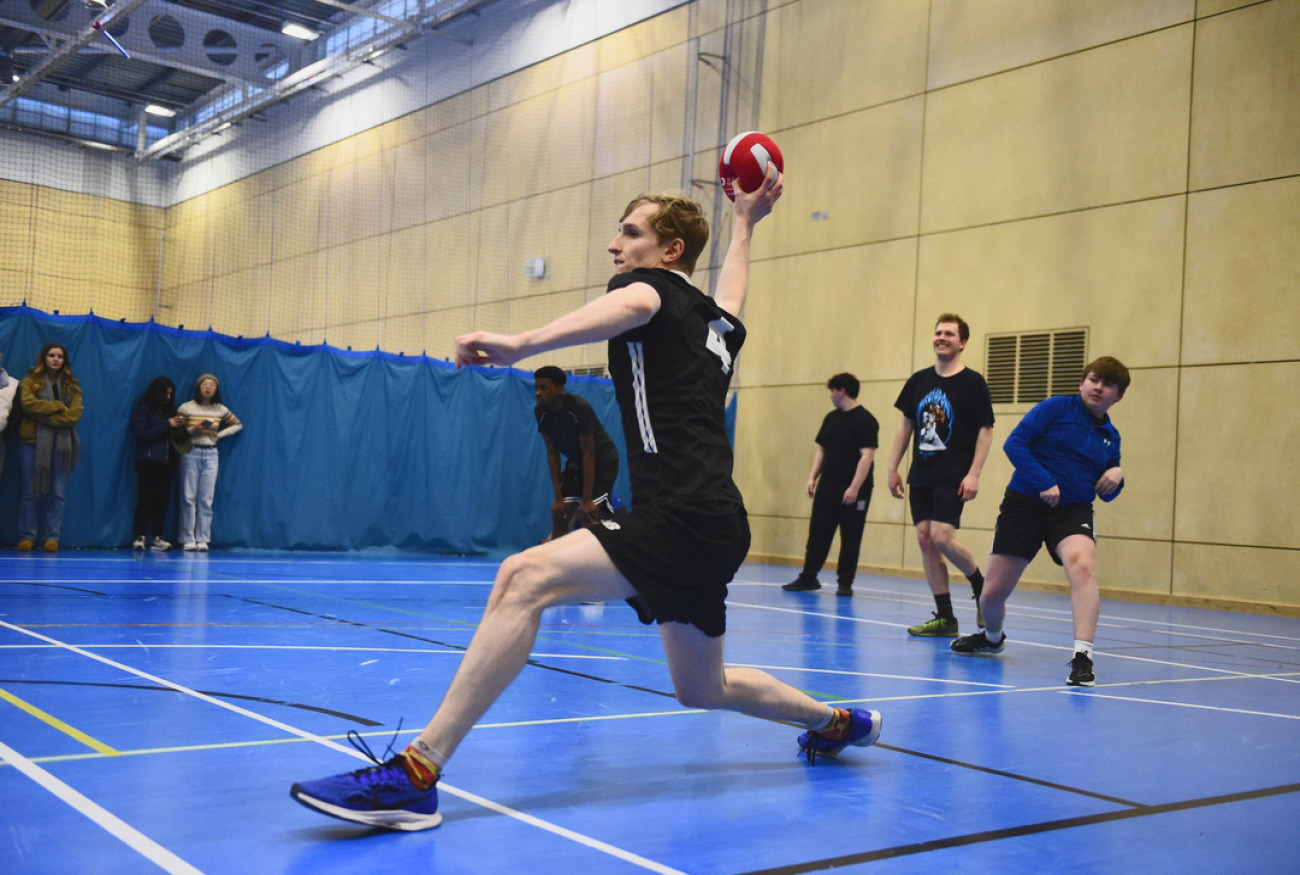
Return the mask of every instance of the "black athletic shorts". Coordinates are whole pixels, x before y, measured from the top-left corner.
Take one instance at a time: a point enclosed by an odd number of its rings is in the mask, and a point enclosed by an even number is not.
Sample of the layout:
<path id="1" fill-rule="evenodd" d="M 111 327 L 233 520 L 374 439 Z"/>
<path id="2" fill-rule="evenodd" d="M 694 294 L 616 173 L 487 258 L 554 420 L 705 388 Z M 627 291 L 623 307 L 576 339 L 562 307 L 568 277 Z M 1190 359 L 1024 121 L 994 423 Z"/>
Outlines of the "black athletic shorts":
<path id="1" fill-rule="evenodd" d="M 615 566 L 638 592 L 626 601 L 636 610 L 641 623 L 685 622 L 696 626 L 711 638 L 724 634 L 727 587 L 746 557 L 750 544 L 750 531 L 744 506 L 729 501 L 692 504 L 659 503 L 637 508 L 620 520 L 603 520 L 591 529 Z"/>
<path id="2" fill-rule="evenodd" d="M 581 468 L 576 466 L 567 467 L 561 472 L 560 483 L 562 495 L 565 502 L 581 502 L 583 491 L 583 476 Z M 599 468 L 593 481 L 593 500 L 597 505 L 604 504 L 612 511 L 611 495 L 613 486 L 613 478 L 606 477 L 603 481 Z"/>
<path id="3" fill-rule="evenodd" d="M 949 524 L 959 529 L 965 503 L 960 496 L 958 489 L 959 484 L 941 487 L 909 486 L 909 502 L 914 524 L 926 520 Z"/>
<path id="4" fill-rule="evenodd" d="M 1089 503 L 1072 503 L 1051 507 L 1041 500 L 1007 489 L 997 519 L 991 553 L 1032 560 L 1042 545 L 1046 545 L 1053 562 L 1063 565 L 1056 548 L 1063 539 L 1072 535 L 1083 534 L 1095 540 L 1093 506 Z"/>

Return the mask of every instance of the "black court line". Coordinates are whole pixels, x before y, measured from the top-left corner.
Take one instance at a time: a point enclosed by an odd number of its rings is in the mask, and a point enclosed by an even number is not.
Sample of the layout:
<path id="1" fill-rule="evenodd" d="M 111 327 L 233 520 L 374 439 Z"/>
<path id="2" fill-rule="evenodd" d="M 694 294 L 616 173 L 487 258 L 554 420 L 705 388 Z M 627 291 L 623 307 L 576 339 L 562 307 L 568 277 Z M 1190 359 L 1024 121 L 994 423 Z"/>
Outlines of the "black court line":
<path id="1" fill-rule="evenodd" d="M 467 645 L 422 636 L 367 623 L 343 619 L 333 615 L 320 614 L 304 610 L 241 597 L 242 601 L 262 606 L 367 629 L 427 644 L 432 644 L 449 649 L 463 652 L 467 649 Z M 558 667 L 529 658 L 525 665 L 569 676 L 603 683 L 635 691 L 648 693 L 677 701 L 675 693 L 637 685 L 624 683 L 605 677 Z"/>
<path id="2" fill-rule="evenodd" d="M 747 872 L 741 875 L 794 875 L 912 855 L 938 850 L 1079 827 L 1227 804 L 1300 792 L 1300 783 L 1281 786 L 1125 810 L 1050 821 L 939 839 L 791 865 Z"/>
<path id="3" fill-rule="evenodd" d="M 98 596 L 107 596 L 108 593 L 75 587 L 26 581 L 21 581 L 13 580 L 4 582 L 11 585 L 38 587 L 52 589 L 62 590 Z"/>
<path id="4" fill-rule="evenodd" d="M 319 713 L 340 718 L 365 726 L 383 726 L 381 722 L 335 710 L 306 704 L 255 696 L 207 690 L 194 691 L 214 698 L 247 701 L 281 706 Z M 151 685 L 23 679 L 0 679 L 0 685 L 27 685 L 114 688 L 158 692 L 177 692 L 174 688 Z"/>

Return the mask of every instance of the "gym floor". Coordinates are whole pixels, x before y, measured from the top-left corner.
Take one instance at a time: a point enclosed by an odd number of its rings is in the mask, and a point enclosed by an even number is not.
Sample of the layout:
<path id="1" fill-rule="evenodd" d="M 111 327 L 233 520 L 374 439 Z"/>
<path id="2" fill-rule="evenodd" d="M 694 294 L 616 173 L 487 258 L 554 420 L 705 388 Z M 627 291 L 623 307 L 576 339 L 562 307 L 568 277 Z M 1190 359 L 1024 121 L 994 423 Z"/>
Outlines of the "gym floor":
<path id="1" fill-rule="evenodd" d="M 657 635 L 622 604 L 576 606 L 547 612 L 530 664 L 459 749 L 439 786 L 444 823 L 428 832 L 392 833 L 331 820 L 290 800 L 291 783 L 366 765 L 345 739 L 354 730 L 380 755 L 405 745 L 432 713 L 485 604 L 498 559 L 282 553 L 153 554 L 68 551 L 57 556 L 0 554 L 0 871 L 7 873 L 219 873 L 496 872 L 671 873 L 932 872 L 963 866 L 989 872 L 1295 871 L 1294 827 L 1300 815 L 1300 619 L 1103 600 L 1093 689 L 1065 686 L 1072 641 L 1068 599 L 1061 595 L 1018 590 L 1009 604 L 1007 650 L 998 657 L 955 657 L 944 639 L 909 639 L 904 628 L 927 618 L 933 606 L 923 580 L 859 575 L 854 599 L 836 598 L 830 573 L 820 593 L 784 593 L 792 568 L 747 564 L 730 589 L 728 663 L 758 666 L 826 701 L 865 705 L 884 713 L 881 743 L 809 765 L 797 755 L 796 728 L 727 713 L 681 709 L 673 698 Z M 967 587 L 953 587 L 964 632 L 975 628 Z"/>

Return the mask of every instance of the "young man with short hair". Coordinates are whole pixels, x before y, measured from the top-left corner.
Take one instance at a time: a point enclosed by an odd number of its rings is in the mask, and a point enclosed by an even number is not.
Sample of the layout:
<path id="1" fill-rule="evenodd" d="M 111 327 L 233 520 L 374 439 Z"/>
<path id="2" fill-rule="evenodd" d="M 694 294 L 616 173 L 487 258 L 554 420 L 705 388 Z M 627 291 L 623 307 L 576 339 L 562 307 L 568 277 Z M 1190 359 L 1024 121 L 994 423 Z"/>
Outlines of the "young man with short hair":
<path id="1" fill-rule="evenodd" d="M 837 595 L 851 597 L 873 484 L 873 461 L 878 442 L 878 421 L 857 399 L 861 383 L 851 372 L 833 375 L 827 382 L 833 410 L 826 415 L 815 440 L 816 448 L 805 491 L 813 501 L 803 568 L 797 579 L 781 587 L 787 591 L 813 591 L 821 589 L 817 576 L 826 560 L 837 528 L 840 535 L 840 550 L 837 567 Z"/>
<path id="2" fill-rule="evenodd" d="M 600 517 L 612 515 L 611 493 L 619 471 L 619 458 L 616 448 L 587 399 L 564 391 L 568 376 L 557 366 L 545 366 L 534 371 L 536 405 L 534 414 L 547 451 L 548 470 L 553 490 L 551 538 L 558 538 L 574 528 L 592 526 Z"/>
<path id="3" fill-rule="evenodd" d="M 994 417 L 988 385 L 982 376 L 960 362 L 970 334 L 969 325 L 956 314 L 944 313 L 937 319 L 932 344 L 937 364 L 912 374 L 894 404 L 902 414 L 892 447 L 888 475 L 891 494 L 900 499 L 905 496 L 899 466 L 910 441 L 914 446 L 907 482 L 910 488 L 909 501 L 927 581 L 937 608 L 930 620 L 908 628 L 909 635 L 921 637 L 957 637 L 958 623 L 952 609 L 947 561 L 951 561 L 969 579 L 977 604 L 983 580 L 973 553 L 956 537 L 965 503 L 977 497 L 982 469 L 991 446 Z M 977 612 L 977 625 L 984 625 Z"/>
<path id="4" fill-rule="evenodd" d="M 544 609 L 556 605 L 627 599 L 643 623 L 657 623 L 678 702 L 688 708 L 724 709 L 807 727 L 799 740 L 809 759 L 875 743 L 880 731 L 880 714 L 870 710 L 833 708 L 757 669 L 726 666 L 723 650 L 727 586 L 747 554 L 750 538 L 746 512 L 732 477 L 732 453 L 725 427 L 725 399 L 735 360 L 747 332 L 738 317 L 747 294 L 751 238 L 755 224 L 770 212 L 783 190 L 782 177 L 771 164 L 764 184 L 751 194 L 736 190 L 732 237 L 711 299 L 688 282 L 708 235 L 708 224 L 696 202 L 665 196 L 638 197 L 630 203 L 609 246 L 615 269 L 606 294 L 545 326 L 512 336 L 478 331 L 456 338 L 457 365 L 502 365 L 562 347 L 608 340 L 611 372 L 626 434 L 633 509 L 623 521 L 609 520 L 511 556 L 500 567 L 481 622 L 432 720 L 403 752 L 373 767 L 292 786 L 291 795 L 304 805 L 338 818 L 394 829 L 426 829 L 438 825 L 436 780 L 463 738 L 526 665 Z"/>
<path id="5" fill-rule="evenodd" d="M 1114 500 L 1125 485 L 1120 463 L 1120 435 L 1110 421 L 1108 410 L 1123 397 L 1131 381 L 1127 367 L 1113 357 L 1102 357 L 1086 366 L 1078 395 L 1055 396 L 1042 401 L 1029 411 L 1005 442 L 1004 450 L 1016 468 L 999 511 L 981 604 L 986 623 L 985 630 L 952 641 L 951 650 L 962 655 L 999 654 L 1004 648 L 1005 604 L 1027 566 L 1044 544 L 1055 563 L 1063 566 L 1070 589 L 1075 639 L 1068 685 L 1091 686 L 1095 684 L 1092 655 L 1100 601 L 1094 561 L 1096 547 L 1093 506 L 1094 495 L 1108 502 Z"/>

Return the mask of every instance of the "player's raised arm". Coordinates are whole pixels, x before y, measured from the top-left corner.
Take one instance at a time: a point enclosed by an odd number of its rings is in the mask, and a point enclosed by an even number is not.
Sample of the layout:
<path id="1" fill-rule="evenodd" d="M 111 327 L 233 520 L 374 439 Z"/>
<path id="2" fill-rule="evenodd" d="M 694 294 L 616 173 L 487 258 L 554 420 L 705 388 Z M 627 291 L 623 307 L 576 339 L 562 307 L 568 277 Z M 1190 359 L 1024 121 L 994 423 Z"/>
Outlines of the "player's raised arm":
<path id="1" fill-rule="evenodd" d="M 455 361 L 458 367 L 470 365 L 488 365 L 509 366 L 525 358 L 551 350 L 605 340 L 649 322 L 662 305 L 657 292 L 646 283 L 634 283 L 604 295 L 541 327 L 512 335 L 479 331 L 458 336 L 455 340 Z"/>
<path id="2" fill-rule="evenodd" d="M 730 243 L 715 285 L 714 298 L 718 305 L 731 314 L 739 316 L 747 295 L 752 234 L 755 225 L 772 211 L 784 188 L 783 175 L 776 168 L 775 164 L 769 163 L 764 183 L 752 192 L 744 192 L 738 185 L 734 187 L 735 197 L 735 215 Z"/>

